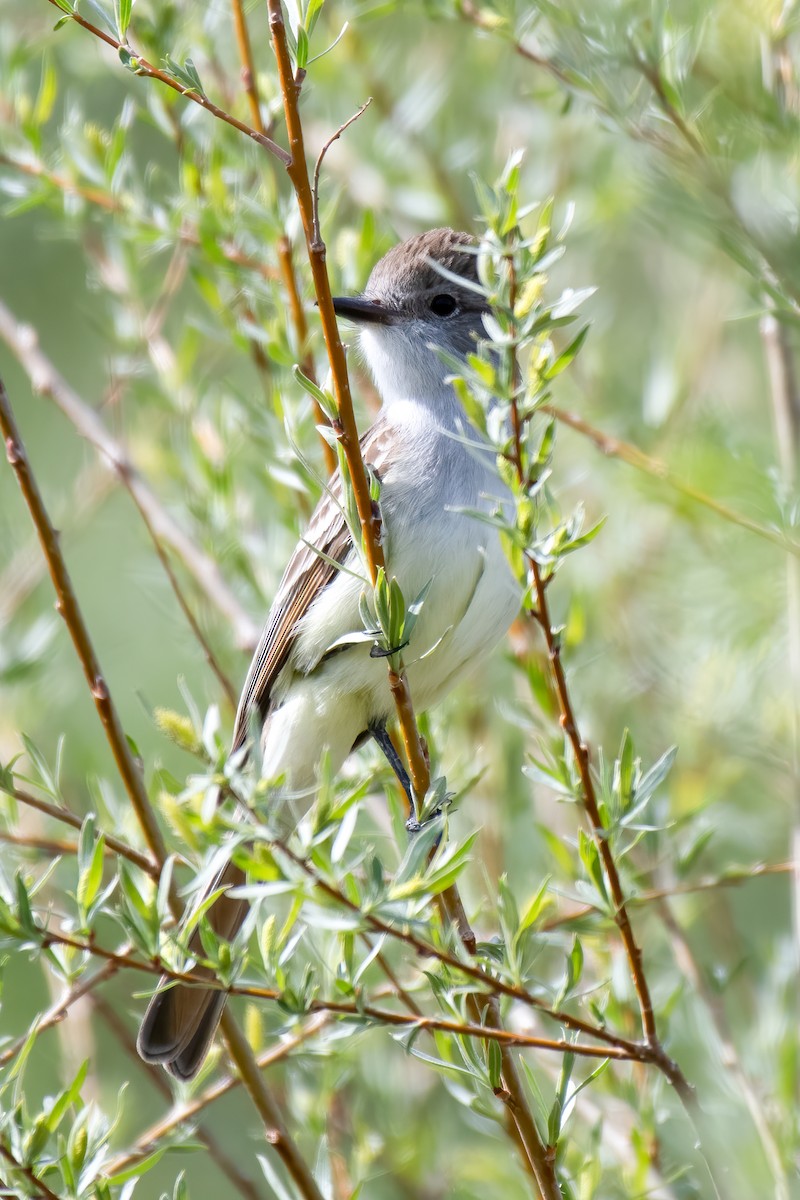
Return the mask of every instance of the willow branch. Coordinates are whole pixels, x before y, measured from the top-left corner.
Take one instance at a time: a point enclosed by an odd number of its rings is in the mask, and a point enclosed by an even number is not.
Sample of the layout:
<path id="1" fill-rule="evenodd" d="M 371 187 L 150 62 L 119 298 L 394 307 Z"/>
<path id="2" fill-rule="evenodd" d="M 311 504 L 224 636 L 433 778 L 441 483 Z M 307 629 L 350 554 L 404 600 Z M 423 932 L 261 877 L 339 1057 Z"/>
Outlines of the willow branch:
<path id="1" fill-rule="evenodd" d="M 560 640 L 552 625 L 544 582 L 539 565 L 531 556 L 529 563 L 536 596 L 536 610 L 532 613 L 539 624 L 546 642 L 553 681 L 561 714 L 561 725 L 572 749 L 581 782 L 581 798 L 603 866 L 614 908 L 614 917 L 624 945 L 639 1006 L 644 1035 L 653 1055 L 653 1061 L 662 1069 L 684 1101 L 692 1101 L 692 1090 L 676 1063 L 667 1055 L 659 1041 L 649 986 L 643 967 L 641 950 L 635 937 L 627 909 L 625 897 L 615 859 L 609 843 L 608 831 L 602 822 L 589 760 L 589 751 L 580 734 L 575 717 L 560 653 Z"/>
<path id="2" fill-rule="evenodd" d="M 8 788 L 0 783 L 0 791 L 5 792 L 19 803 L 36 810 L 60 822 L 80 831 L 83 824 L 83 819 L 64 807 L 52 803 L 16 786 Z M 161 869 L 152 859 L 138 851 L 112 834 L 102 830 L 105 843 L 107 849 L 131 862 L 157 881 Z"/>
<path id="3" fill-rule="evenodd" d="M 44 1200 L 63 1200 L 41 1180 L 37 1177 L 31 1167 L 24 1165 L 18 1161 L 4 1139 L 0 1136 L 0 1155 L 11 1167 L 15 1171 L 19 1172 L 27 1181 L 29 1185 L 35 1188 L 37 1196 Z"/>
<path id="4" fill-rule="evenodd" d="M 0 380 L 0 428 L 6 440 L 7 456 L 16 474 L 36 527 L 58 597 L 58 608 L 66 622 L 119 771 L 152 857 L 162 869 L 166 858 L 166 848 L 141 777 L 104 679 L 58 545 L 57 536 L 51 525 L 26 457 L 4 386 Z M 230 1012 L 223 1014 L 222 1027 L 229 1050 L 267 1130 L 267 1138 L 275 1147 L 306 1200 L 323 1200 L 311 1173 L 283 1125 L 279 1111 L 257 1070 L 252 1052 Z M 179 919 L 182 907 L 173 885 L 170 897 L 171 910 Z"/>
<path id="5" fill-rule="evenodd" d="M 595 1059 L 609 1058 L 646 1063 L 651 1060 L 649 1048 L 644 1044 L 609 1035 L 598 1045 L 559 1038 L 550 1038 L 507 1029 L 491 1021 L 486 1022 L 483 1011 L 477 1012 L 473 1022 L 386 1009 L 366 1001 L 346 1001 L 315 999 L 309 1003 L 307 1011 L 312 1014 L 326 1014 L 415 1030 L 439 1031 L 497 1042 L 503 1046 L 542 1049 L 561 1054 L 568 1052 Z M 93 939 L 81 939 L 54 929 L 41 930 L 41 946 L 46 949 L 53 945 L 61 945 L 103 960 L 114 970 L 128 969 L 153 977 L 165 976 L 171 982 L 203 987 L 210 990 L 224 991 L 226 995 L 273 1002 L 281 1000 L 283 995 L 280 989 L 254 984 L 224 984 L 211 978 L 199 984 L 194 974 L 176 970 L 158 954 L 148 959 L 137 957 L 129 950 L 112 950 Z M 603 1031 L 586 1025 L 587 1032 L 600 1039 Z M 492 996 L 482 996 L 483 1007 L 492 1000 Z M 557 1010 L 542 1009 L 548 1017 Z"/>
<path id="6" fill-rule="evenodd" d="M 344 350 L 339 334 L 326 265 L 326 247 L 315 227 L 315 205 L 305 153 L 303 130 L 298 107 L 300 81 L 294 76 L 289 52 L 281 0 L 267 0 L 271 37 L 276 59 L 290 149 L 290 155 L 286 170 L 295 192 L 305 238 L 323 334 L 331 370 L 338 415 L 335 431 L 348 467 L 360 523 L 363 546 L 370 577 L 373 584 L 385 562 L 380 537 L 380 518 L 371 499 L 366 469 L 361 453 Z M 430 781 L 429 769 L 415 721 L 406 677 L 403 671 L 392 688 L 407 754 L 410 776 L 415 793 L 420 799 L 426 795 Z"/>
<path id="7" fill-rule="evenodd" d="M 241 75 L 242 83 L 248 98 L 252 125 L 260 135 L 265 136 L 265 129 L 261 113 L 256 72 L 253 59 L 251 43 L 242 0 L 231 0 L 236 40 L 241 63 Z"/>
<path id="8" fill-rule="evenodd" d="M 196 1103 L 185 1106 L 193 1112 L 184 1114 L 180 1105 L 164 1118 L 152 1126 L 138 1139 L 134 1148 L 104 1167 L 104 1176 L 112 1177 L 141 1161 L 154 1151 L 160 1142 L 174 1127 L 200 1110 Z M 138 1054 L 134 1040 L 114 1006 L 100 996 L 93 996 L 92 1000 L 96 1010 L 116 1038 L 127 1055 L 146 1075 L 169 1105 L 173 1105 L 172 1089 L 161 1072 L 150 1070 Z M 209 1155 L 237 1191 L 247 1200 L 261 1200 L 260 1193 L 251 1179 L 243 1173 L 238 1165 L 225 1150 L 220 1140 L 208 1124 L 197 1122 L 196 1131 L 204 1143 Z M 182 1115 L 172 1121 L 176 1112 Z"/>
<path id="9" fill-rule="evenodd" d="M 167 857 L 162 835 L 154 816 L 139 768 L 135 761 L 116 709 L 113 703 L 58 544 L 58 537 L 51 523 L 27 458 L 4 384 L 0 379 L 0 429 L 5 440 L 7 458 L 14 471 L 35 526 L 57 596 L 56 607 L 65 622 L 82 668 L 121 778 L 154 859 L 161 864 Z"/>
<path id="10" fill-rule="evenodd" d="M 130 68 L 133 73 L 155 79 L 187 99 L 197 104 L 218 119 L 238 130 L 254 141 L 285 166 L 288 166 L 288 155 L 281 147 L 263 133 L 240 121 L 231 114 L 217 106 L 204 95 L 186 87 L 174 79 L 167 73 L 155 67 L 142 57 L 134 53 L 130 47 L 92 24 L 73 10 L 68 15 L 74 22 L 117 51 L 122 51 L 131 55 Z M 56 0 L 48 0 L 52 5 L 63 12 Z"/>
<path id="11" fill-rule="evenodd" d="M 150 527 L 157 537 L 176 552 L 206 597 L 231 624 L 237 644 L 250 650 L 255 646 L 259 631 L 224 579 L 217 564 L 184 532 L 138 472 L 124 445 L 110 434 L 95 410 L 73 390 L 39 346 L 36 330 L 19 322 L 0 300 L 0 336 L 27 374 L 34 391 L 52 400 L 81 436 L 89 442 L 109 464 L 142 513 L 146 515 Z"/>
<path id="12" fill-rule="evenodd" d="M 92 975 L 82 978 L 76 983 L 42 1015 L 35 1021 L 35 1029 L 37 1036 L 45 1030 L 61 1023 L 67 1016 L 70 1008 L 78 1001 L 106 982 L 121 968 L 119 963 L 109 961 Z M 4 1049 L 0 1055 L 0 1067 L 6 1066 L 24 1047 L 30 1035 L 30 1030 Z"/>
<path id="13" fill-rule="evenodd" d="M 616 458 L 644 473 L 661 480 L 680 494 L 714 512 L 717 516 L 770 542 L 795 557 L 800 558 L 800 544 L 787 536 L 762 524 L 724 504 L 688 483 L 675 477 L 671 470 L 664 462 L 649 455 L 631 443 L 601 431 L 578 415 L 548 404 L 541 405 L 541 411 L 586 437 L 606 456 Z"/>

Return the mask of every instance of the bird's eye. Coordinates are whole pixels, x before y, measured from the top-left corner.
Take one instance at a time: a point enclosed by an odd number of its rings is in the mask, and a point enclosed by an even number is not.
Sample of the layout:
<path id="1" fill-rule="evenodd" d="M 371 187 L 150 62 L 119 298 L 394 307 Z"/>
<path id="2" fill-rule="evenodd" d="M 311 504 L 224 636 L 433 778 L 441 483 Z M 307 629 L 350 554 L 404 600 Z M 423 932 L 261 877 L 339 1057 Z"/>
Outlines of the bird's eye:
<path id="1" fill-rule="evenodd" d="M 430 310 L 437 316 L 442 317 L 447 317 L 453 314 L 457 308 L 457 303 L 454 297 L 449 294 L 437 294 L 431 300 L 429 306 Z"/>

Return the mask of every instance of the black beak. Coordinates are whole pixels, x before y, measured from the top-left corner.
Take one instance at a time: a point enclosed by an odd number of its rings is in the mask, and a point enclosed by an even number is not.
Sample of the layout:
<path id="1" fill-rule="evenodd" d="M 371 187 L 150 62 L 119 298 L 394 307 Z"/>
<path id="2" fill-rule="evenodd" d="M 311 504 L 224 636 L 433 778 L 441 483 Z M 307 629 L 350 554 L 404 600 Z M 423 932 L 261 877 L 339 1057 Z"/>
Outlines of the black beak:
<path id="1" fill-rule="evenodd" d="M 366 323 L 382 324 L 387 325 L 393 323 L 398 314 L 394 311 L 375 301 L 362 297 L 334 297 L 332 302 L 336 314 L 357 324 Z"/>

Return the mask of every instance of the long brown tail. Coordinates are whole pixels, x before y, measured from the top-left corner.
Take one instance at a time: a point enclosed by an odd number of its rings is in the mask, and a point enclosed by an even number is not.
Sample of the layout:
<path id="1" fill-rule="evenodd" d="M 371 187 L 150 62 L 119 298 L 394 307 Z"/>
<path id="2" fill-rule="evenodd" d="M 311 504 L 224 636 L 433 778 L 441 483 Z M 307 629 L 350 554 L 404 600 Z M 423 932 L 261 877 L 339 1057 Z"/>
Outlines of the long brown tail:
<path id="1" fill-rule="evenodd" d="M 209 1049 L 228 997 L 224 991 L 202 987 L 203 982 L 215 978 L 213 973 L 208 967 L 197 967 L 192 973 L 198 984 L 181 983 L 170 986 L 168 978 L 163 978 L 149 1005 L 141 1025 L 137 1041 L 138 1052 L 145 1062 L 162 1064 L 177 1079 L 188 1080 L 197 1073 Z M 229 898 L 227 893 L 218 898 L 207 912 L 206 916 L 217 935 L 231 941 L 243 922 L 248 906 L 247 900 Z M 210 891 L 223 887 L 234 888 L 245 883 L 246 875 L 232 863 L 228 863 L 211 885 Z M 190 948 L 201 956 L 202 946 L 197 929 L 190 940 Z"/>

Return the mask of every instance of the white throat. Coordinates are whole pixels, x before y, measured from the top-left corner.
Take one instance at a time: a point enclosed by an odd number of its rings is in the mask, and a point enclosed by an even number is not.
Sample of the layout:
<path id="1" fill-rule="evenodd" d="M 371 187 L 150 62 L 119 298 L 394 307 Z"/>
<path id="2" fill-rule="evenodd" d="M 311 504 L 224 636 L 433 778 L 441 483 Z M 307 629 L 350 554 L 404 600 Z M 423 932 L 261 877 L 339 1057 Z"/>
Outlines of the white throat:
<path id="1" fill-rule="evenodd" d="M 399 402 L 413 401 L 435 412 L 438 420 L 444 425 L 452 425 L 457 418 L 464 419 L 463 410 L 450 383 L 446 382 L 450 370 L 431 346 L 433 332 L 426 321 L 416 320 L 390 326 L 363 326 L 360 331 L 359 347 L 386 407 Z"/>

